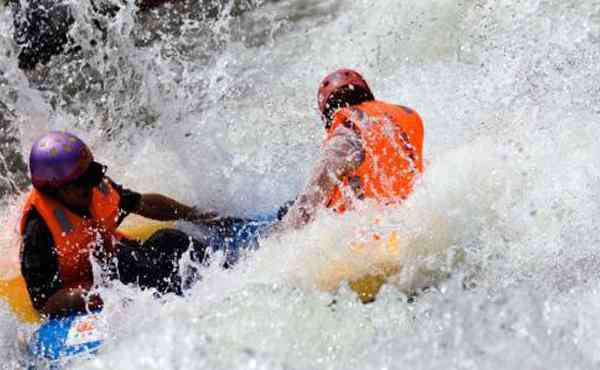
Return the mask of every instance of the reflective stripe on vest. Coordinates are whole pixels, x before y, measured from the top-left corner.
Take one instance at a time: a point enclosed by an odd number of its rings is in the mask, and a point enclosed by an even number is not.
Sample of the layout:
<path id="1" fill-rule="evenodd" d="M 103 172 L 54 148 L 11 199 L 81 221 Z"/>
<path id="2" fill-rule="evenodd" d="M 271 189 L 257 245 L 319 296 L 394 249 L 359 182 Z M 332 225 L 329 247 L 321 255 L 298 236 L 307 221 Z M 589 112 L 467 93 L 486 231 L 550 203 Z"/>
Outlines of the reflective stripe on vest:
<path id="1" fill-rule="evenodd" d="M 57 220 L 60 226 L 63 233 L 69 233 L 73 230 L 73 226 L 68 219 L 66 213 L 60 208 L 55 208 L 53 212 L 53 213 Z"/>

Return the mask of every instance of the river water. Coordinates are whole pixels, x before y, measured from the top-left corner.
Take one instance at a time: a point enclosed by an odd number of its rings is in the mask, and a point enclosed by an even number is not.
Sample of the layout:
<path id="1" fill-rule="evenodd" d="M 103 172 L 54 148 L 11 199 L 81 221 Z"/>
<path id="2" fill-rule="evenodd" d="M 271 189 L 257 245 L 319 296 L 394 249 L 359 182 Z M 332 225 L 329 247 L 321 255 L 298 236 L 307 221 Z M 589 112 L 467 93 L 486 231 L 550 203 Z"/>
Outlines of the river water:
<path id="1" fill-rule="evenodd" d="M 76 22 L 70 34 L 83 49 L 75 54 L 54 58 L 50 64 L 26 75 L 17 68 L 10 11 L 0 14 L 0 100 L 9 148 L 3 154 L 4 164 L 20 152 L 26 157 L 32 141 L 46 129 L 69 129 L 87 140 L 113 179 L 139 191 L 156 191 L 227 214 L 249 216 L 272 211 L 300 191 L 315 160 L 323 133 L 316 107 L 316 86 L 325 73 L 343 66 L 361 70 L 378 98 L 413 107 L 424 119 L 427 169 L 409 202 L 382 214 L 372 209 L 336 217 L 323 211 L 315 222 L 304 229 L 260 240 L 261 248 L 230 271 L 207 267 L 202 281 L 183 298 L 152 299 L 151 294 L 119 285 L 103 289 L 111 336 L 97 358 L 72 365 L 84 369 L 457 369 L 498 368 L 590 369 L 600 367 L 600 278 L 600 233 L 595 217 L 600 216 L 600 2 L 593 0 L 276 0 L 222 6 L 207 17 L 199 1 L 191 10 L 176 6 L 135 17 L 132 1 L 113 18 L 102 18 L 107 40 L 91 45 L 102 33 L 92 25 L 88 1 L 72 1 Z M 396 231 L 414 258 L 398 257 L 404 271 L 384 286 L 376 302 L 363 306 L 345 283 L 332 292 L 319 290 L 322 273 L 335 259 L 366 269 L 347 253 L 348 245 L 366 232 Z M 23 326 L 0 302 L 0 369 L 18 368 L 21 357 L 14 339 Z M 15 217 L 19 194 L 6 190 L 1 213 L 5 224 Z M 8 190 L 22 187 L 22 167 L 12 165 L 2 176 Z M 405 293 L 421 286 L 432 286 L 411 301 Z M 4 237 L 3 251 L 15 254 Z M 458 252 L 460 263 L 450 262 Z"/>

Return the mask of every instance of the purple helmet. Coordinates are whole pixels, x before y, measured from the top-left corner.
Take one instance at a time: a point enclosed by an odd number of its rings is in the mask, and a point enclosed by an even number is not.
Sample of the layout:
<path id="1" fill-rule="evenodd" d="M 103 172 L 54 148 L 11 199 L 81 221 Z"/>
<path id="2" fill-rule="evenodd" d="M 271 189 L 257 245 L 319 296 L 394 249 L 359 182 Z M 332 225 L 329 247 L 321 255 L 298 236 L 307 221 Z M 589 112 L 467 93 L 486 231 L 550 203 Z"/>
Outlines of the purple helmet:
<path id="1" fill-rule="evenodd" d="M 37 189 L 49 189 L 61 187 L 74 181 L 81 177 L 88 169 L 93 162 L 93 154 L 86 144 L 81 140 L 70 133 L 53 131 L 48 133 L 36 141 L 32 147 L 29 161 L 32 184 Z"/>

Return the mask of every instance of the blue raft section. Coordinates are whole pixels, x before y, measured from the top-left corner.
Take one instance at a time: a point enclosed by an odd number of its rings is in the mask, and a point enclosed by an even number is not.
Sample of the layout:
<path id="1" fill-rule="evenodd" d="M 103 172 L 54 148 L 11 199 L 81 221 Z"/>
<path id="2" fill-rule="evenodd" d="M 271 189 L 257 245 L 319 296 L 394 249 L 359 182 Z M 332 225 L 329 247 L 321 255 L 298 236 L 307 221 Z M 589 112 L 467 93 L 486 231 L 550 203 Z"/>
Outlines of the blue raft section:
<path id="1" fill-rule="evenodd" d="M 51 319 L 44 322 L 34 334 L 29 343 L 28 348 L 28 352 L 36 364 L 43 363 L 57 366 L 65 364 L 65 362 L 71 359 L 88 355 L 93 355 L 101 346 L 108 334 L 107 324 L 103 316 L 99 313 L 88 313 L 90 314 L 76 315 L 58 319 Z"/>
<path id="2" fill-rule="evenodd" d="M 101 313 L 89 313 L 82 315 L 77 315 L 45 321 L 36 331 L 28 344 L 28 351 L 33 364 L 38 364 L 42 363 L 44 368 L 59 369 L 75 358 L 93 356 L 101 347 L 108 334 L 108 325 Z M 215 250 L 222 250 L 225 254 L 227 264 L 232 265 L 239 260 L 241 251 L 254 249 L 258 247 L 258 240 L 262 233 L 277 221 L 278 216 L 273 215 L 249 219 L 229 218 L 217 224 L 210 226 L 209 244 Z M 36 369 L 37 365 L 31 365 L 29 369 Z"/>
<path id="3" fill-rule="evenodd" d="M 278 221 L 278 215 L 274 214 L 257 217 L 251 219 L 231 218 L 226 218 L 216 224 L 208 226 L 208 239 L 209 247 L 215 251 L 222 251 L 226 258 L 226 263 L 230 266 L 234 264 L 239 260 L 241 252 L 251 250 L 258 248 L 258 241 L 268 229 Z"/>

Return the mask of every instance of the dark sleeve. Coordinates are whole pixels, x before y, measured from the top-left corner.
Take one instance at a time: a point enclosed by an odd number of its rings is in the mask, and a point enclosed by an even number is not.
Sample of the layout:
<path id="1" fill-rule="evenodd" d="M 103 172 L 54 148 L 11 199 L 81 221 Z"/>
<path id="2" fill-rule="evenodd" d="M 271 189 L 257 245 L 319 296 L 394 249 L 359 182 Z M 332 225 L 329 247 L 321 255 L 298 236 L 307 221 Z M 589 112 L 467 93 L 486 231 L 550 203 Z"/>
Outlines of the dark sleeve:
<path id="1" fill-rule="evenodd" d="M 49 297 L 62 288 L 62 282 L 60 278 L 56 253 L 52 236 L 46 224 L 35 210 L 32 210 L 26 225 L 25 232 L 23 238 L 23 247 L 21 257 L 21 271 L 24 278 L 34 307 L 39 311 L 45 304 Z"/>
<path id="2" fill-rule="evenodd" d="M 119 204 L 120 212 L 120 216 L 121 220 L 129 214 L 135 212 L 139 209 L 142 197 L 143 196 L 139 193 L 123 187 L 122 185 L 115 183 L 112 179 L 108 179 L 115 190 L 119 193 L 120 197 L 120 206 Z"/>

